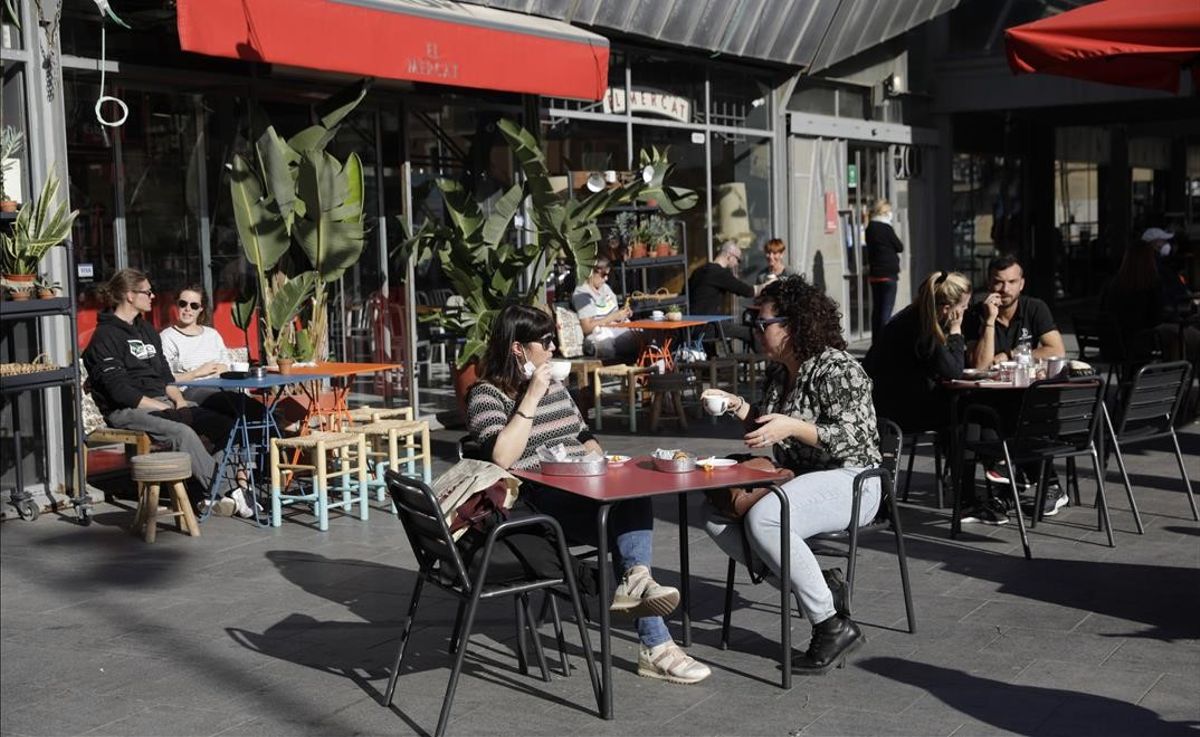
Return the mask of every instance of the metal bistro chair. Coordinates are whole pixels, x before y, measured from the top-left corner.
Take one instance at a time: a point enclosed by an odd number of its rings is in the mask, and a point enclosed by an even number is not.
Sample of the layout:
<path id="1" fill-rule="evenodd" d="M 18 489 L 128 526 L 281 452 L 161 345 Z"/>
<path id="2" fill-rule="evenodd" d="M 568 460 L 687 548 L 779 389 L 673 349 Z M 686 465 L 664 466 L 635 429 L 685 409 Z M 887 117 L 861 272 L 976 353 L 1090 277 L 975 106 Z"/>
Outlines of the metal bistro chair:
<path id="1" fill-rule="evenodd" d="M 523 673 L 527 670 L 525 658 L 525 630 L 527 626 L 533 633 L 534 650 L 545 682 L 550 680 L 529 605 L 529 592 L 537 590 L 551 591 L 565 586 L 572 604 L 599 713 L 602 695 L 578 589 L 560 525 L 551 517 L 539 515 L 501 522 L 491 530 L 478 557 L 477 571 L 468 572 L 432 489 L 418 480 L 388 470 L 386 477 L 389 491 L 419 567 L 405 623 L 384 698 L 384 706 L 391 706 L 407 644 L 425 583 L 429 583 L 457 597 L 460 603 L 449 650 L 455 657 L 434 736 L 444 735 L 479 601 L 513 595 L 516 606 L 518 633 L 518 661 Z M 563 573 L 562 577 L 492 583 L 488 579 L 496 543 L 513 532 L 524 528 L 542 528 L 554 544 Z M 569 672 L 557 605 L 553 605 L 555 628 L 565 673 Z"/>
<path id="2" fill-rule="evenodd" d="M 1139 535 L 1145 531 L 1136 505 L 1123 457 L 1122 446 L 1170 437 L 1194 520 L 1200 521 L 1195 498 L 1174 427 L 1174 420 L 1188 392 L 1191 381 L 1191 366 L 1186 360 L 1166 363 L 1155 363 L 1144 366 L 1136 374 L 1123 403 L 1115 426 L 1105 406 L 1103 410 L 1106 427 L 1113 442 L 1113 449 L 1126 489 Z"/>
<path id="3" fill-rule="evenodd" d="M 945 508 L 945 497 L 944 490 L 945 482 L 942 449 L 942 432 L 934 430 L 927 430 L 910 433 L 907 452 L 908 458 L 905 480 L 901 497 L 901 502 L 908 503 L 910 487 L 916 455 L 919 447 L 926 445 L 933 448 L 934 454 L 935 479 L 938 509 Z"/>
<path id="4" fill-rule="evenodd" d="M 847 559 L 846 588 L 846 616 L 852 615 L 853 592 L 860 534 L 891 525 L 894 534 L 907 620 L 910 634 L 916 631 L 915 616 L 900 517 L 894 486 L 902 440 L 901 429 L 893 422 L 880 417 L 878 425 L 883 462 L 880 467 L 867 469 L 857 474 L 853 482 L 851 522 L 845 530 L 815 535 L 806 540 L 815 555 Z M 881 487 L 880 509 L 874 520 L 865 525 L 856 524 L 860 513 L 863 487 L 870 478 L 879 478 Z M 731 557 L 728 563 L 721 641 L 722 650 L 727 648 L 732 614 L 733 592 L 737 562 Z M 762 579 L 752 575 L 752 580 L 756 583 Z"/>
<path id="5" fill-rule="evenodd" d="M 1034 383 L 1025 390 L 1013 436 L 1006 439 L 969 442 L 965 446 L 983 460 L 1003 460 L 1009 470 L 1023 463 L 1040 462 L 1040 469 L 1030 526 L 1034 527 L 1040 517 L 1046 491 L 1046 477 L 1050 464 L 1057 458 L 1071 459 L 1082 456 L 1091 456 L 1097 477 L 1098 530 L 1106 530 L 1109 547 L 1115 547 L 1104 487 L 1104 481 L 1095 441 L 1103 406 L 1104 382 L 1097 378 L 1068 381 L 1053 380 Z M 1032 560 L 1027 532 L 1014 473 L 1009 473 L 1009 484 L 1025 557 Z M 982 411 L 997 419 L 994 408 L 971 405 L 964 414 L 964 422 L 970 422 L 973 414 Z"/>

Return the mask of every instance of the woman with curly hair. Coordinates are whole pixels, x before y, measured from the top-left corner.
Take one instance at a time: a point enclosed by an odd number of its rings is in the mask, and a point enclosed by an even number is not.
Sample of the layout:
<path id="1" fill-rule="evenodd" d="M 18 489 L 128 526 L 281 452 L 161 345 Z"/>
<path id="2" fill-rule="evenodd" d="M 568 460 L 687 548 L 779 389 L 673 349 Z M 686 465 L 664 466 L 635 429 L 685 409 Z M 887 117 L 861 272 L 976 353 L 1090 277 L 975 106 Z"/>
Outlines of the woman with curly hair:
<path id="1" fill-rule="evenodd" d="M 837 304 L 801 276 L 790 276 L 768 284 L 756 301 L 755 334 L 772 363 L 761 404 L 752 407 L 744 398 L 710 388 L 703 396 L 725 396 L 733 413 L 746 424 L 745 444 L 752 449 L 771 449 L 776 462 L 797 474 L 782 487 L 790 504 L 791 586 L 814 629 L 807 651 L 793 659 L 794 671 L 816 675 L 826 672 L 866 639 L 859 628 L 845 613 L 844 598 L 836 604 L 826 574 L 842 587 L 837 572 L 823 573 L 805 540 L 815 534 L 843 530 L 850 524 L 853 481 L 858 472 L 881 463 L 876 417 L 871 398 L 871 381 L 858 362 L 846 352 Z M 751 508 L 741 524 L 711 513 L 705 528 L 722 549 L 735 559 L 744 560 L 746 547 L 778 577 L 780 570 L 780 504 L 774 495 L 766 495 Z M 880 487 L 874 478 L 864 486 L 859 523 L 864 524 L 874 519 L 880 503 Z"/>

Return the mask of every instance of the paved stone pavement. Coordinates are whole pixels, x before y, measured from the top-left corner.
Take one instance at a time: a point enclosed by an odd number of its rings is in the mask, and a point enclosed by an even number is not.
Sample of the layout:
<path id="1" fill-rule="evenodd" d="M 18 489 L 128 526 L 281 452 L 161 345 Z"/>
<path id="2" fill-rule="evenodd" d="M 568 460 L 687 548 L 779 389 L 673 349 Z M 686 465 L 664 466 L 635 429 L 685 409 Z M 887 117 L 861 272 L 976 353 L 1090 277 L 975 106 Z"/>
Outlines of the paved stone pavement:
<path id="1" fill-rule="evenodd" d="M 918 620 L 917 634 L 908 634 L 890 535 L 875 532 L 864 540 L 855 605 L 869 642 L 841 669 L 819 678 L 796 678 L 792 691 L 778 689 L 776 593 L 739 575 L 732 647 L 722 652 L 718 644 L 725 560 L 695 524 L 701 501 L 691 501 L 695 656 L 712 665 L 715 675 L 701 686 L 673 686 L 636 677 L 636 640 L 627 628 L 615 633 L 616 720 L 599 720 L 577 648 L 571 678 L 556 673 L 548 685 L 516 670 L 511 605 L 499 602 L 483 607 L 450 723 L 449 734 L 592 735 L 1108 735 L 1198 734 L 1200 718 L 1200 525 L 1192 521 L 1173 459 L 1162 446 L 1129 454 L 1133 478 L 1148 530 L 1138 537 L 1114 471 L 1109 486 L 1118 547 L 1107 548 L 1091 507 L 1068 507 L 1031 534 L 1036 560 L 1023 560 L 1015 528 L 970 527 L 958 540 L 947 539 L 947 512 L 931 509 L 932 460 L 921 457 L 904 517 Z M 126 503 L 99 506 L 91 528 L 52 515 L 0 524 L 0 735 L 279 735 L 426 734 L 434 728 L 449 669 L 446 645 L 454 610 L 449 598 L 431 591 L 422 607 L 393 710 L 379 705 L 413 581 L 414 562 L 398 523 L 379 505 L 367 523 L 335 516 L 327 533 L 315 531 L 304 514 L 264 532 L 239 519 L 210 519 L 197 540 L 164 528 L 151 546 L 123 531 L 133 511 Z M 612 451 L 639 453 L 659 444 L 719 453 L 735 446 L 739 428 L 695 423 L 688 438 L 603 435 Z M 674 501 L 656 504 L 657 577 L 668 584 L 679 581 Z M 1191 424 L 1181 435 L 1191 476 L 1200 480 L 1200 428 Z M 435 432 L 438 470 L 447 467 L 458 432 Z M 796 618 L 793 637 L 800 648 L 808 641 L 809 624 Z M 1083 475 L 1084 502 L 1090 505 L 1095 483 Z M 554 663 L 550 629 L 544 628 L 547 653 Z"/>

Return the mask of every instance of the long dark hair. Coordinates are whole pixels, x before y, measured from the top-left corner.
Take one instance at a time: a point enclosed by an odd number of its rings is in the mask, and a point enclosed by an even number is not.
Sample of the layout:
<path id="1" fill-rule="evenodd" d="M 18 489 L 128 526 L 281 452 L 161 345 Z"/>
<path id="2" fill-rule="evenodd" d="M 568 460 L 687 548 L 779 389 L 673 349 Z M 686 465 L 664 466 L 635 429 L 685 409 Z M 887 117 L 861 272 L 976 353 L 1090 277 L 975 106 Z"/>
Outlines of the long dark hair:
<path id="1" fill-rule="evenodd" d="M 771 305 L 776 316 L 786 318 L 786 328 L 790 337 L 789 345 L 800 364 L 830 348 L 845 350 L 846 344 L 841 332 L 841 317 L 837 304 L 820 289 L 808 283 L 803 276 L 795 275 L 776 280 L 763 289 L 756 301 L 759 306 Z"/>
<path id="2" fill-rule="evenodd" d="M 1155 251 L 1152 243 L 1136 242 L 1127 247 L 1120 265 L 1113 279 L 1113 283 L 1117 291 L 1123 294 L 1133 294 L 1160 289 L 1160 277 L 1158 272 Z"/>
<path id="3" fill-rule="evenodd" d="M 502 308 L 493 321 L 491 334 L 479 367 L 480 378 L 498 387 L 510 397 L 515 397 L 527 382 L 521 370 L 523 362 L 512 352 L 512 344 L 516 342 L 523 344 L 540 341 L 546 334 L 555 335 L 555 324 L 550 315 L 542 309 L 527 305 L 513 304 Z"/>
<path id="4" fill-rule="evenodd" d="M 202 307 L 202 311 L 197 319 L 197 324 L 204 326 L 211 325 L 210 304 L 203 285 L 194 283 L 186 286 L 181 289 L 179 293 L 179 298 L 182 299 L 182 294 L 186 291 L 191 291 L 200 295 L 200 302 Z"/>

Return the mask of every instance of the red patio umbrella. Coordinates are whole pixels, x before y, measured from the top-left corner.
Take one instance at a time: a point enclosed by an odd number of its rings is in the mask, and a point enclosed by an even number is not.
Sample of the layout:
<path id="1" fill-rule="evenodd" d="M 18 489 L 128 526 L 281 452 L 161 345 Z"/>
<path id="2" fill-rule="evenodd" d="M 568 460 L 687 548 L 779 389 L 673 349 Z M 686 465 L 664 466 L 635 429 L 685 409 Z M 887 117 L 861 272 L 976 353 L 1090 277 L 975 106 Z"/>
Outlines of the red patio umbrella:
<path id="1" fill-rule="evenodd" d="M 1200 81 L 1200 0 L 1103 0 L 1050 17 L 1011 28 L 1005 31 L 1009 64 L 1015 73 L 1046 73 L 1114 84 L 1178 92 L 1181 68 L 1191 67 L 1194 82 Z"/>

